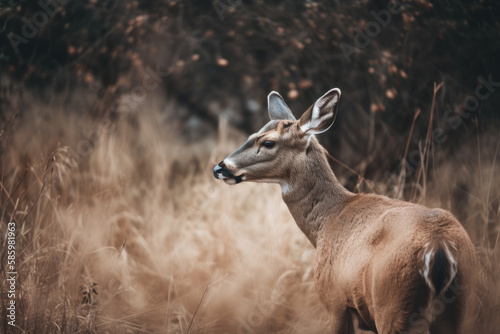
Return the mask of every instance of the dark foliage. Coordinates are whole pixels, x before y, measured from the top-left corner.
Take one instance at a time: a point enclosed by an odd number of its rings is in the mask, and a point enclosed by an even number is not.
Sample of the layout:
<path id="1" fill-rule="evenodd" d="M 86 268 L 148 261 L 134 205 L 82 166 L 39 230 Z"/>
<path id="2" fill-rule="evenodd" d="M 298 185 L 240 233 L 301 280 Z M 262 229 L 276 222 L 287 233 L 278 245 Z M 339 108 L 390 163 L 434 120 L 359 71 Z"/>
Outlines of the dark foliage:
<path id="1" fill-rule="evenodd" d="M 41 1 L 3 1 L 0 13 L 0 62 L 2 74 L 39 93 L 42 98 L 47 87 L 72 90 L 83 85 L 95 89 L 103 102 L 95 111 L 96 116 L 110 111 L 112 98 L 141 82 L 148 68 L 170 72 L 161 85 L 167 96 L 186 106 L 189 111 L 179 116 L 186 125 L 190 119 L 216 127 L 219 116 L 226 117 L 232 124 L 248 132 L 258 129 L 267 119 L 265 96 L 272 89 L 285 95 L 297 116 L 328 89 L 339 86 L 343 92 L 341 110 L 335 129 L 341 133 L 326 143 L 330 149 L 349 148 L 353 165 L 373 152 L 402 151 L 416 110 L 423 111 L 416 123 L 414 138 L 424 138 L 428 123 L 434 82 L 444 82 L 444 88 L 438 96 L 434 126 L 442 128 L 449 139 L 444 147 L 451 149 L 475 133 L 472 121 L 477 117 L 480 130 L 500 126 L 498 110 L 500 103 L 499 87 L 471 113 L 463 114 L 467 95 L 474 96 L 479 76 L 500 83 L 500 4 L 496 1 L 447 1 L 409 0 L 398 3 L 383 1 L 249 1 L 223 0 L 212 2 L 204 0 L 168 1 L 94 0 L 70 1 Z M 355 38 L 359 30 L 373 36 L 346 58 L 341 46 L 356 47 Z M 122 80 L 123 74 L 133 71 L 138 82 Z M 452 129 L 451 115 L 460 118 L 460 130 Z M 386 23 L 378 24 L 371 11 L 379 13 Z M 383 17 L 382 11 L 396 5 L 390 17 Z M 371 161 L 382 163 L 383 155 Z M 341 146 L 334 138 L 345 138 Z M 2 108 L 8 107 L 8 101 L 3 101 Z M 385 163 L 387 169 L 396 168 Z M 55 7 L 54 12 L 45 9 Z"/>

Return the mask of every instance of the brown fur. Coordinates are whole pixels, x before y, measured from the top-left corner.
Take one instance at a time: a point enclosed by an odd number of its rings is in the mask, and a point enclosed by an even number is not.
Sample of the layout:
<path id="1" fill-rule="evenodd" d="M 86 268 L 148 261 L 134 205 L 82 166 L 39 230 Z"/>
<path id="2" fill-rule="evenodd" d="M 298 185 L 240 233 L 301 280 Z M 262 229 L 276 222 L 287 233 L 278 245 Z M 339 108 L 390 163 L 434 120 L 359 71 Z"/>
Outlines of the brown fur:
<path id="1" fill-rule="evenodd" d="M 323 148 L 312 135 L 307 137 L 301 129 L 314 115 L 310 107 L 299 121 L 271 121 L 260 132 L 227 158 L 228 167 L 234 175 L 244 175 L 247 181 L 279 182 L 282 186 L 284 200 L 297 224 L 317 250 L 314 268 L 314 280 L 321 300 L 333 316 L 333 333 L 354 333 L 355 322 L 359 328 L 383 334 L 396 333 L 463 333 L 463 318 L 471 292 L 476 265 L 474 248 L 465 230 L 452 214 L 442 209 L 430 209 L 421 205 L 370 194 L 352 194 L 339 183 L 329 165 Z M 440 277 L 448 279 L 446 289 L 439 294 L 435 294 L 432 280 L 427 283 L 425 268 L 430 272 L 436 272 L 432 256 L 439 249 L 443 255 L 448 249 L 449 253 L 440 265 L 446 265 Z M 271 139 L 276 141 L 276 147 L 267 150 L 259 147 L 259 143 Z M 317 123 L 321 129 L 329 126 L 323 119 Z M 456 261 L 456 275 L 452 276 L 452 261 Z M 319 118 L 329 113 L 322 110 Z M 329 101 L 321 101 L 320 105 L 326 105 Z M 426 254 L 430 255 L 426 265 Z M 329 122 L 335 119 L 334 113 Z"/>
<path id="2" fill-rule="evenodd" d="M 384 196 L 365 194 L 353 194 L 344 189 L 336 179 L 326 161 L 321 146 L 313 140 L 309 156 L 317 162 L 293 169 L 299 174 L 293 176 L 290 188 L 297 189 L 297 193 L 289 193 L 283 197 L 298 225 L 317 249 L 314 280 L 322 301 L 334 316 L 335 332 L 342 333 L 338 328 L 345 328 L 349 308 L 357 313 L 362 320 L 362 327 L 380 333 L 390 333 L 411 332 L 412 326 L 422 328 L 421 333 L 427 333 L 422 319 L 430 301 L 430 290 L 419 271 L 423 266 L 423 248 L 428 243 L 444 240 L 455 247 L 452 252 L 458 263 L 457 283 L 468 291 L 461 291 L 456 301 L 450 305 L 446 304 L 446 309 L 435 317 L 438 322 L 453 329 L 453 333 L 460 333 L 461 321 L 465 306 L 466 296 L 471 290 L 471 276 L 474 272 L 476 259 L 473 246 L 466 232 L 458 221 L 449 212 L 439 209 L 429 209 L 421 205 L 390 199 Z M 323 176 L 311 179 L 310 174 Z M 419 317 L 409 318 L 415 312 Z"/>

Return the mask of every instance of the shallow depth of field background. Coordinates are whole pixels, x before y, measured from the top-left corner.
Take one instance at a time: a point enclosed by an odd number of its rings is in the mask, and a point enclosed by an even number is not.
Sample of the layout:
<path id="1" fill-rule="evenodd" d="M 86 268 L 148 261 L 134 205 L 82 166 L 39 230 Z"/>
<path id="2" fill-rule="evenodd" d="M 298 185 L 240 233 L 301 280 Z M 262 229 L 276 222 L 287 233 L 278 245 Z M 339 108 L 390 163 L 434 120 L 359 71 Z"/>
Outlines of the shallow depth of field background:
<path id="1" fill-rule="evenodd" d="M 340 47 L 343 42 L 355 47 L 354 36 L 375 20 L 371 13 L 387 9 L 388 1 L 354 1 L 344 4 L 321 1 L 206 1 L 111 1 L 89 0 L 63 4 L 15 51 L 10 40 L 43 9 L 37 1 L 5 1 L 0 4 L 0 236 L 4 236 L 8 221 L 17 222 L 17 270 L 16 329 L 5 324 L 8 283 L 0 279 L 0 330 L 10 333 L 329 333 L 329 317 L 317 297 L 311 277 L 314 250 L 290 216 L 277 185 L 243 184 L 231 187 L 213 179 L 211 168 L 267 122 L 266 95 L 272 90 L 280 91 L 297 117 L 328 89 L 338 87 L 343 91 L 336 125 L 318 137 L 332 155 L 350 168 L 331 162 L 339 181 L 353 192 L 373 192 L 450 210 L 462 222 L 474 242 L 480 262 L 474 307 L 470 315 L 473 333 L 497 333 L 500 323 L 500 134 L 500 46 L 500 8 L 492 1 L 452 1 L 440 4 L 423 1 L 402 1 L 401 12 L 392 15 L 387 25 L 346 59 Z M 0 241 L 0 277 L 6 277 L 6 237 Z M 479 90 L 490 94 L 475 106 L 476 88 L 485 83 L 479 77 L 494 83 Z"/>

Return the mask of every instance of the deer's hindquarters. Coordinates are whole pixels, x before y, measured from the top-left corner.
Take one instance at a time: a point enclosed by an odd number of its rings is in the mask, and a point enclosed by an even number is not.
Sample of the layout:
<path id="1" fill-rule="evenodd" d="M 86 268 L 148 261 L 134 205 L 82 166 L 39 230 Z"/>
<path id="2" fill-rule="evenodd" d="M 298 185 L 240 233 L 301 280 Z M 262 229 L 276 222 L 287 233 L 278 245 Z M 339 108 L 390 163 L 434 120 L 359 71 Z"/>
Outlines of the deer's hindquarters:
<path id="1" fill-rule="evenodd" d="M 323 302 L 335 317 L 343 319 L 340 315 L 346 310 L 352 310 L 361 321 L 363 328 L 382 333 L 448 333 L 462 333 L 463 321 L 472 284 L 471 279 L 475 271 L 475 257 L 473 245 L 459 222 L 445 210 L 431 210 L 424 207 L 402 202 L 392 202 L 392 208 L 385 207 L 388 199 L 371 197 L 346 208 L 353 209 L 349 217 L 341 215 L 325 227 L 318 243 L 315 276 L 317 287 Z M 370 217 L 369 221 L 358 217 Z M 378 208 L 374 209 L 373 204 L 377 204 Z"/>

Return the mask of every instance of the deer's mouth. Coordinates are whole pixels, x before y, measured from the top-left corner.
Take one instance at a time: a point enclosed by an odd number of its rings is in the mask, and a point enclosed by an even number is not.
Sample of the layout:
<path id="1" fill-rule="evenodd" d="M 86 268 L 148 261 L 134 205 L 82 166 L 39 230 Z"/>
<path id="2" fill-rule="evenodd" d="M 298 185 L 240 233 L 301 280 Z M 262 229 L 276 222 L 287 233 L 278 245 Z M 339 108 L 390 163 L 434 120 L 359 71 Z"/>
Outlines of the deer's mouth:
<path id="1" fill-rule="evenodd" d="M 231 184 L 229 185 L 237 184 L 245 180 L 245 175 L 241 174 L 241 175 L 231 177 L 227 177 L 223 179 L 226 184 Z"/>
<path id="2" fill-rule="evenodd" d="M 234 175 L 231 171 L 224 166 L 220 166 L 222 165 L 220 164 L 216 166 L 215 165 L 213 172 L 214 177 L 217 179 L 221 179 L 228 184 L 237 184 L 245 180 L 245 175 L 243 174 L 238 175 Z"/>

